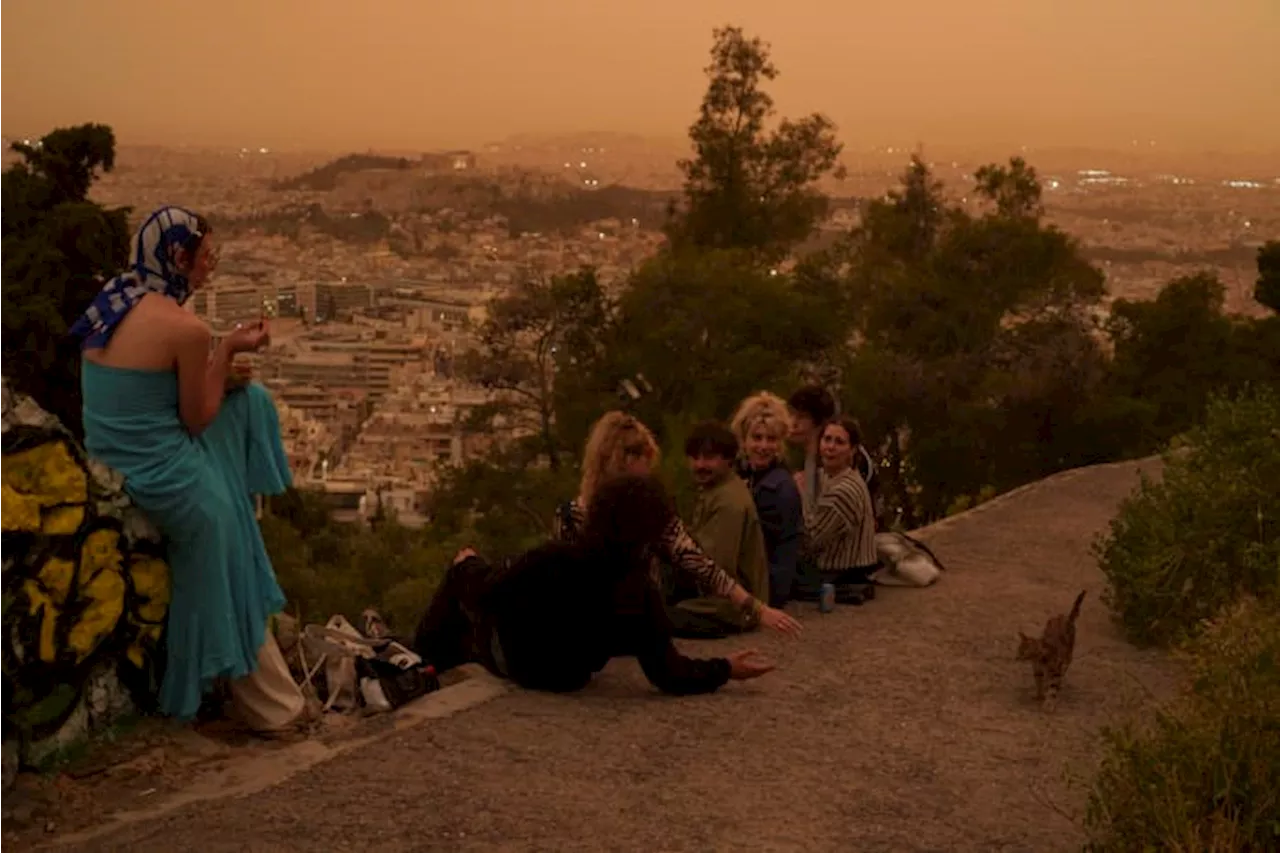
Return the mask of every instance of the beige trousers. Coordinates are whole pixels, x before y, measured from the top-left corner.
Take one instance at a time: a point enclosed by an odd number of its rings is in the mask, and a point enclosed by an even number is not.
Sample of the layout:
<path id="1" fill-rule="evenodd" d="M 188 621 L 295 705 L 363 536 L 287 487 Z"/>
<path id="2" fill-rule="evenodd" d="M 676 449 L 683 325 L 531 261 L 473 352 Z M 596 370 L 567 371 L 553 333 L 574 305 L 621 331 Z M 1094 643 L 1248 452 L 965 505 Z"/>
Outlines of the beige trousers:
<path id="1" fill-rule="evenodd" d="M 295 682 L 269 625 L 259 651 L 257 668 L 250 675 L 229 683 L 234 712 L 247 727 L 260 732 L 273 732 L 287 728 L 301 718 L 306 706 L 304 695 Z"/>

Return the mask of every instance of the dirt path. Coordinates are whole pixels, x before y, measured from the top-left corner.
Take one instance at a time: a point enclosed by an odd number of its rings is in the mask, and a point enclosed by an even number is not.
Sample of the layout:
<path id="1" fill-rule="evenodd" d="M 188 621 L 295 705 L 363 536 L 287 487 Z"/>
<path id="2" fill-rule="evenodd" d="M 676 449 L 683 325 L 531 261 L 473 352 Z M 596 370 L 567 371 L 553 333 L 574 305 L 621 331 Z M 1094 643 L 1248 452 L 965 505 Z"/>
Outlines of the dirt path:
<path id="1" fill-rule="evenodd" d="M 398 730 L 257 793 L 188 805 L 166 816 L 125 827 L 80 846 L 89 850 L 200 851 L 652 850 L 1054 851 L 1079 848 L 1080 832 L 1061 812 L 1078 813 L 1084 797 L 1063 778 L 1068 766 L 1086 770 L 1095 753 L 1095 732 L 1150 694 L 1169 690 L 1173 668 L 1162 655 L 1137 653 L 1119 638 L 1099 600 L 1103 582 L 1087 552 L 1091 541 L 1151 462 L 1084 469 L 1057 476 L 922 532 L 950 570 L 934 590 L 884 590 L 875 603 L 826 616 L 801 608 L 807 632 L 801 644 L 751 638 L 781 660 L 778 674 L 747 685 L 731 685 L 718 695 L 678 700 L 654 695 L 632 661 L 614 662 L 586 692 L 568 698 L 513 691 L 453 716 Z M 1066 607 L 1080 588 L 1088 588 L 1073 668 L 1056 715 L 1046 715 L 1030 702 L 1030 672 L 1012 660 L 1017 628 L 1032 630 Z"/>

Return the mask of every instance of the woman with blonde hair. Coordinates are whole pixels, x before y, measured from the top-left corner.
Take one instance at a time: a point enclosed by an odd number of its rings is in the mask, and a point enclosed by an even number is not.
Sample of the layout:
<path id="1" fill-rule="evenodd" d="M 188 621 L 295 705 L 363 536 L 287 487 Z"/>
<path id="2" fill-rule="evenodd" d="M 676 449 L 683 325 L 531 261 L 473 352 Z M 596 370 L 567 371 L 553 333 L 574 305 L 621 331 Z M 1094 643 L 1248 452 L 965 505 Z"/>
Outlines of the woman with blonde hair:
<path id="1" fill-rule="evenodd" d="M 635 417 L 619 410 L 607 413 L 594 424 L 585 447 L 581 482 L 577 498 L 562 505 L 557 514 L 554 537 L 567 543 L 576 540 L 585 527 L 587 507 L 602 484 L 622 474 L 648 475 L 660 456 L 659 447 L 651 431 Z M 658 557 L 663 558 L 679 572 L 687 573 L 705 595 L 726 598 L 753 616 L 753 621 L 779 632 L 795 635 L 800 631 L 800 624 L 787 614 L 758 600 L 720 568 L 698 545 L 679 518 L 673 515 L 650 562 L 654 582 L 661 585 Z"/>
<path id="2" fill-rule="evenodd" d="M 791 431 L 792 425 L 786 402 L 771 392 L 758 392 L 742 401 L 732 419 L 731 427 L 738 439 L 741 450 L 739 473 L 751 488 L 764 536 L 770 576 L 770 605 L 782 608 L 791 597 L 804 531 L 803 503 L 798 488 L 784 461 L 784 441 Z"/>

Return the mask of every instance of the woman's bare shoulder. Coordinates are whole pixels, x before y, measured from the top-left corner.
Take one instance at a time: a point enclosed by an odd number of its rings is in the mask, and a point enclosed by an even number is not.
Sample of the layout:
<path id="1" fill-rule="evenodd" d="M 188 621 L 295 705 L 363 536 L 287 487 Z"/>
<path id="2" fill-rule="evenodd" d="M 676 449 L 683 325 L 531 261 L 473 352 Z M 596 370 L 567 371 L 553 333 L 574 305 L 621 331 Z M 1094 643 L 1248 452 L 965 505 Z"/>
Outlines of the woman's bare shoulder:
<path id="1" fill-rule="evenodd" d="M 152 293 L 143 299 L 135 310 L 144 310 L 146 319 L 155 322 L 163 322 L 175 339 L 188 339 L 193 337 L 208 338 L 211 334 L 208 325 L 196 315 L 171 299 Z"/>
<path id="2" fill-rule="evenodd" d="M 211 335 L 209 329 L 199 318 L 188 312 L 171 300 L 156 294 L 148 294 L 136 304 L 120 322 L 105 350 L 95 354 L 92 360 L 114 367 L 146 369 L 159 369 L 171 366 L 179 350 L 189 346 L 207 345 Z"/>

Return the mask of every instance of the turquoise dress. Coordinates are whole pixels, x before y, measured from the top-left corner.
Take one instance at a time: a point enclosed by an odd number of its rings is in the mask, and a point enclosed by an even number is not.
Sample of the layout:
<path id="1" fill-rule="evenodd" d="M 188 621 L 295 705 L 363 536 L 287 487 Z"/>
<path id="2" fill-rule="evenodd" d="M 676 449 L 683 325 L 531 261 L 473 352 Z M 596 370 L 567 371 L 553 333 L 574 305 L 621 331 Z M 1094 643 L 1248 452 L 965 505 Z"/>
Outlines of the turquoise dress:
<path id="1" fill-rule="evenodd" d="M 82 373 L 85 445 L 90 455 L 124 475 L 126 492 L 166 537 L 171 578 L 171 598 L 167 628 L 167 662 L 160 692 L 160 710 L 183 720 L 194 716 L 214 679 L 243 677 L 254 671 L 269 617 L 282 609 L 285 601 L 262 541 L 252 494 L 280 494 L 292 483 L 281 439 L 277 411 L 267 391 L 256 383 L 226 396 L 214 422 L 197 438 L 192 438 L 179 418 L 177 373 L 115 368 L 84 361 Z"/>

